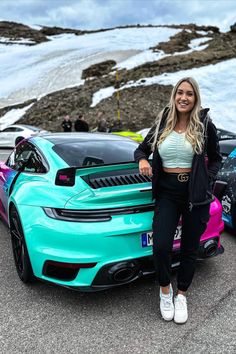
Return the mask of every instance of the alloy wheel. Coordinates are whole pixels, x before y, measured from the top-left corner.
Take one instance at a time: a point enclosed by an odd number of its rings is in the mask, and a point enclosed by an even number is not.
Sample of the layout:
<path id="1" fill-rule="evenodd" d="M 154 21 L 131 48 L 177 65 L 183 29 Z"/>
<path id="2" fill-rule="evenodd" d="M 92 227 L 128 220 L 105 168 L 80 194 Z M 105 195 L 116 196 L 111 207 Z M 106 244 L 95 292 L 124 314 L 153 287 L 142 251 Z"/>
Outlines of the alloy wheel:
<path id="1" fill-rule="evenodd" d="M 19 216 L 15 207 L 13 207 L 10 214 L 10 229 L 12 245 L 14 259 L 16 268 L 18 275 L 22 281 L 26 283 L 32 281 L 34 277 L 29 257 L 27 248 L 21 223 Z"/>

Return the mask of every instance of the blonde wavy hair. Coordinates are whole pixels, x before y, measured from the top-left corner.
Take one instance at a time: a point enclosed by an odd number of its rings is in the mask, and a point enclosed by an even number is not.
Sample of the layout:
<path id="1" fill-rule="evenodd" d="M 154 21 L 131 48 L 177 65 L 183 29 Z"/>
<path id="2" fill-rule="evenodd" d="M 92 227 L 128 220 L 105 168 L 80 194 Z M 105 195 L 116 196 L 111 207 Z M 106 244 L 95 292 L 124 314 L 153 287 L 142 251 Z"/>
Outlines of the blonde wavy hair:
<path id="1" fill-rule="evenodd" d="M 156 128 L 154 132 L 153 137 L 152 150 L 154 151 L 156 147 L 160 145 L 165 139 L 174 129 L 176 125 L 178 118 L 177 111 L 175 103 L 175 98 L 177 90 L 179 86 L 182 82 L 188 82 L 192 87 L 194 91 L 195 97 L 195 103 L 190 115 L 189 123 L 187 127 L 186 134 L 186 138 L 192 146 L 195 153 L 199 154 L 203 151 L 204 141 L 204 125 L 200 120 L 199 115 L 201 108 L 201 100 L 199 87 L 195 79 L 189 77 L 185 77 L 178 81 L 174 87 L 172 91 L 169 103 L 167 106 L 169 108 L 165 127 L 159 138 L 159 128 L 165 107 L 158 115 L 156 121 Z"/>

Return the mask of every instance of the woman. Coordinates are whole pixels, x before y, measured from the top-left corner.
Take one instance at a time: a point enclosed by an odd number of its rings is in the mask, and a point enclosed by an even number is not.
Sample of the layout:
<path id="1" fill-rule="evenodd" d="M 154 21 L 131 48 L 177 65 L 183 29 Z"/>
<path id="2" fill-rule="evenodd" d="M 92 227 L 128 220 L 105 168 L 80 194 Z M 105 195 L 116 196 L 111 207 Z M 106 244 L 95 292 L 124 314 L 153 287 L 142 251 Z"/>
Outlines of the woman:
<path id="1" fill-rule="evenodd" d="M 201 109 L 201 102 L 198 84 L 193 78 L 188 77 L 180 80 L 173 89 L 168 106 L 159 114 L 155 123 L 146 137 L 136 150 L 134 156 L 139 165 L 140 174 L 152 176 L 152 186 L 153 198 L 156 202 L 153 220 L 153 253 L 154 263 L 160 287 L 160 309 L 162 317 L 168 321 L 173 320 L 177 323 L 185 323 L 188 317 L 186 296 L 186 292 L 192 281 L 201 237 L 206 228 L 209 215 L 210 204 L 213 199 L 212 190 L 214 181 L 222 160 L 219 150 L 219 145 L 215 127 L 207 114 L 210 109 Z M 173 291 L 170 283 L 171 263 L 171 257 L 174 235 L 181 216 L 182 226 L 180 261 L 177 278 L 177 294 L 173 301 Z M 152 168 L 149 163 L 147 158 L 153 153 Z"/>

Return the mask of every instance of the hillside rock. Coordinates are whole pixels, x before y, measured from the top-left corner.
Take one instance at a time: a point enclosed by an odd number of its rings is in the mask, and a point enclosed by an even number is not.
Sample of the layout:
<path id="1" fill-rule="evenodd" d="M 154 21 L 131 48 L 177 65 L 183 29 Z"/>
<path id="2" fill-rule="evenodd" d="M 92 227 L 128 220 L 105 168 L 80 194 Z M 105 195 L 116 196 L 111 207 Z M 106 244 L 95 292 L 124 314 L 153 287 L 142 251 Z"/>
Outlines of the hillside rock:
<path id="1" fill-rule="evenodd" d="M 54 26 L 54 27 L 43 26 L 39 31 L 42 35 L 47 36 L 59 35 L 65 33 L 72 33 L 78 35 L 80 35 L 86 33 L 86 31 L 77 30 L 73 29 L 57 27 Z"/>
<path id="2" fill-rule="evenodd" d="M 80 35 L 92 33 L 103 32 L 112 30 L 113 28 L 106 28 L 94 30 L 82 30 L 67 28 L 63 28 L 54 26 L 54 27 L 43 26 L 39 31 L 44 35 L 48 36 L 57 35 L 65 33 L 71 33 L 76 35 Z M 134 26 L 136 25 L 128 25 L 124 26 L 117 26 L 116 28 L 125 28 L 144 27 L 159 27 L 161 26 L 150 25 L 146 26 L 146 25 L 141 26 L 141 25 Z"/>
<path id="3" fill-rule="evenodd" d="M 8 112 L 14 109 L 20 109 L 25 107 L 37 101 L 36 99 L 32 99 L 25 101 L 25 102 L 14 105 L 8 106 L 0 109 L 0 117 L 1 117 L 7 113 Z"/>
<path id="4" fill-rule="evenodd" d="M 119 73 L 119 76 L 123 78 L 124 83 L 125 83 L 131 80 L 138 80 L 141 78 L 150 77 L 162 74 L 166 72 L 174 72 L 180 70 L 185 70 L 190 69 L 194 67 L 199 67 L 211 64 L 215 64 L 221 61 L 229 59 L 236 57 L 236 33 L 232 32 L 226 33 L 219 33 L 212 34 L 212 40 L 208 42 L 208 47 L 201 51 L 196 51 L 186 54 L 166 57 L 161 59 L 158 61 L 146 63 L 128 71 L 122 69 Z M 182 43 L 181 45 L 180 52 L 182 48 Z"/>
<path id="5" fill-rule="evenodd" d="M 92 65 L 88 68 L 82 71 L 82 79 L 85 79 L 91 77 L 100 77 L 107 74 L 111 71 L 112 67 L 116 65 L 116 62 L 113 60 L 109 60 L 96 64 Z"/>
<path id="6" fill-rule="evenodd" d="M 230 26 L 230 28 L 232 32 L 236 32 L 236 22 L 234 25 Z"/>
<path id="7" fill-rule="evenodd" d="M 85 112 L 85 108 L 89 107 L 91 103 L 91 98 L 89 94 L 80 88 L 69 88 L 64 90 L 58 91 L 43 97 L 34 104 L 25 114 L 23 118 L 18 121 L 19 123 L 24 124 L 31 124 L 42 127 L 44 129 L 52 131 L 60 131 L 61 129 L 60 125 L 65 115 L 69 114 L 74 121 L 80 113 Z"/>
<path id="8" fill-rule="evenodd" d="M 232 32 L 224 33 L 219 33 L 215 28 L 214 33 L 211 28 L 211 39 L 207 48 L 201 51 L 197 51 L 186 54 L 166 57 L 156 62 L 150 62 L 130 70 L 120 70 L 119 75 L 120 81 L 116 82 L 115 76 L 110 74 L 101 76 L 109 71 L 109 66 L 104 65 L 108 62 L 103 62 L 88 68 L 84 74 L 84 77 L 93 76 L 90 80 L 86 80 L 84 85 L 79 88 L 68 89 L 46 96 L 33 105 L 20 122 L 40 125 L 44 128 L 54 131 L 60 130 L 60 123 L 62 118 L 65 113 L 70 114 L 74 121 L 79 113 L 83 113 L 92 129 L 96 127 L 96 115 L 99 110 L 103 110 L 111 127 L 117 119 L 118 102 L 116 94 L 108 98 L 103 100 L 94 108 L 90 107 L 93 95 L 98 90 L 109 86 L 120 87 L 129 81 L 143 79 L 168 72 L 172 72 L 189 69 L 219 62 L 231 58 L 236 57 L 236 34 Z M 137 130 L 151 125 L 158 112 L 163 106 L 167 104 L 171 90 L 171 86 L 151 85 L 153 86 L 134 87 L 120 91 L 120 95 L 119 104 L 123 129 Z M 188 43 L 193 37 L 198 38 L 203 34 L 186 34 L 183 29 L 179 36 L 175 36 L 169 40 L 171 42 L 175 41 L 174 50 L 179 52 L 188 47 Z M 102 73 L 98 70 L 105 67 Z"/>
<path id="9" fill-rule="evenodd" d="M 64 115 L 69 114 L 73 123 L 81 112 L 83 113 L 91 129 L 95 128 L 97 124 L 97 115 L 98 111 L 103 110 L 109 126 L 112 127 L 117 119 L 117 113 L 118 105 L 116 95 L 100 102 L 96 108 L 91 108 L 92 96 L 92 89 L 88 86 L 87 89 L 76 88 L 72 88 L 56 92 L 42 98 L 33 105 L 26 113 L 23 118 L 18 121 L 19 124 L 32 124 L 51 131 L 61 131 L 61 125 Z M 158 112 L 163 106 L 167 104 L 172 86 L 167 86 L 154 85 L 146 87 L 139 87 L 122 90 L 120 94 L 119 107 L 121 115 L 122 129 L 129 130 L 137 130 L 141 129 L 145 126 L 149 126 L 155 118 Z"/>
<path id="10" fill-rule="evenodd" d="M 28 45 L 38 44 L 39 43 L 43 42 L 48 41 L 47 37 L 39 31 L 31 28 L 28 26 L 19 23 L 4 21 L 0 21 L 0 37 L 4 37 L 10 41 L 4 42 L 5 43 L 11 44 L 11 41 L 18 41 L 22 39 L 26 39 L 31 41 L 34 43 L 28 43 Z"/>
<path id="11" fill-rule="evenodd" d="M 163 50 L 165 53 L 170 54 L 176 52 L 180 52 L 188 50 L 190 41 L 193 39 L 204 37 L 202 34 L 197 33 L 197 32 L 184 29 L 180 32 L 173 36 L 169 38 L 171 39 L 167 42 L 160 42 L 157 46 L 150 48 L 154 51 Z"/>
<path id="12" fill-rule="evenodd" d="M 152 48 L 154 51 L 161 50 L 170 54 L 176 52 L 181 54 L 165 57 L 158 61 L 149 62 L 129 70 L 119 70 L 118 74 L 119 80 L 118 82 L 112 68 L 116 63 L 112 60 L 107 60 L 91 66 L 83 71 L 84 85 L 79 87 L 69 88 L 49 94 L 34 102 L 31 108 L 27 111 L 22 119 L 18 121 L 20 123 L 31 124 L 53 131 L 61 131 L 61 122 L 65 114 L 69 114 L 73 122 L 77 118 L 78 114 L 83 113 L 91 129 L 95 128 L 97 123 L 97 114 L 99 110 L 103 110 L 105 117 L 112 127 L 117 120 L 117 111 L 119 106 L 121 117 L 122 129 L 135 131 L 151 125 L 159 110 L 167 104 L 172 87 L 159 85 L 133 87 L 128 89 L 119 90 L 119 102 L 118 102 L 116 93 L 110 97 L 101 101 L 95 107 L 91 107 L 93 94 L 100 89 L 111 86 L 117 88 L 121 87 L 128 82 L 142 79 L 144 83 L 146 78 L 165 73 L 189 69 L 206 65 L 213 64 L 232 58 L 236 58 L 236 32 L 232 30 L 226 33 L 220 33 L 218 27 L 208 26 L 198 26 L 194 24 L 189 25 L 169 26 L 167 27 L 183 29 L 182 31 L 171 37 L 169 42 L 160 44 Z M 189 43 L 193 38 L 210 37 L 207 48 L 201 51 L 195 51 L 188 53 L 181 53 L 189 49 Z M 51 29 L 45 27 L 41 30 L 41 34 L 48 36 L 66 32 L 72 33 L 70 29 L 62 29 L 55 27 Z M 2 116 L 6 110 L 12 108 L 12 106 L 0 110 L 0 116 Z M 101 31 L 110 30 L 106 29 Z"/>

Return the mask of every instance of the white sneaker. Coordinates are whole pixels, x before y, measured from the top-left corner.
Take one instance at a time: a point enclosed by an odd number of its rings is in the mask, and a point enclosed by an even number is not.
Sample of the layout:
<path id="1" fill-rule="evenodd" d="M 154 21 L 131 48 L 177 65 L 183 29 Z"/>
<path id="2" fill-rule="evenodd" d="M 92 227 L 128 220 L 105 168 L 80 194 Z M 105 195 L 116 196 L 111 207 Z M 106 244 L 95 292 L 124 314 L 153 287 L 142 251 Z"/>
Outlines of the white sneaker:
<path id="1" fill-rule="evenodd" d="M 160 286 L 160 311 L 162 316 L 164 320 L 169 321 L 171 321 L 174 317 L 174 313 L 173 294 L 173 290 L 171 284 L 170 285 L 170 290 L 169 294 L 163 294 Z"/>
<path id="2" fill-rule="evenodd" d="M 174 322 L 178 324 L 183 324 L 187 321 L 188 317 L 187 305 L 187 301 L 185 296 L 181 294 L 179 294 L 175 297 L 174 302 L 175 309 L 174 318 Z"/>

